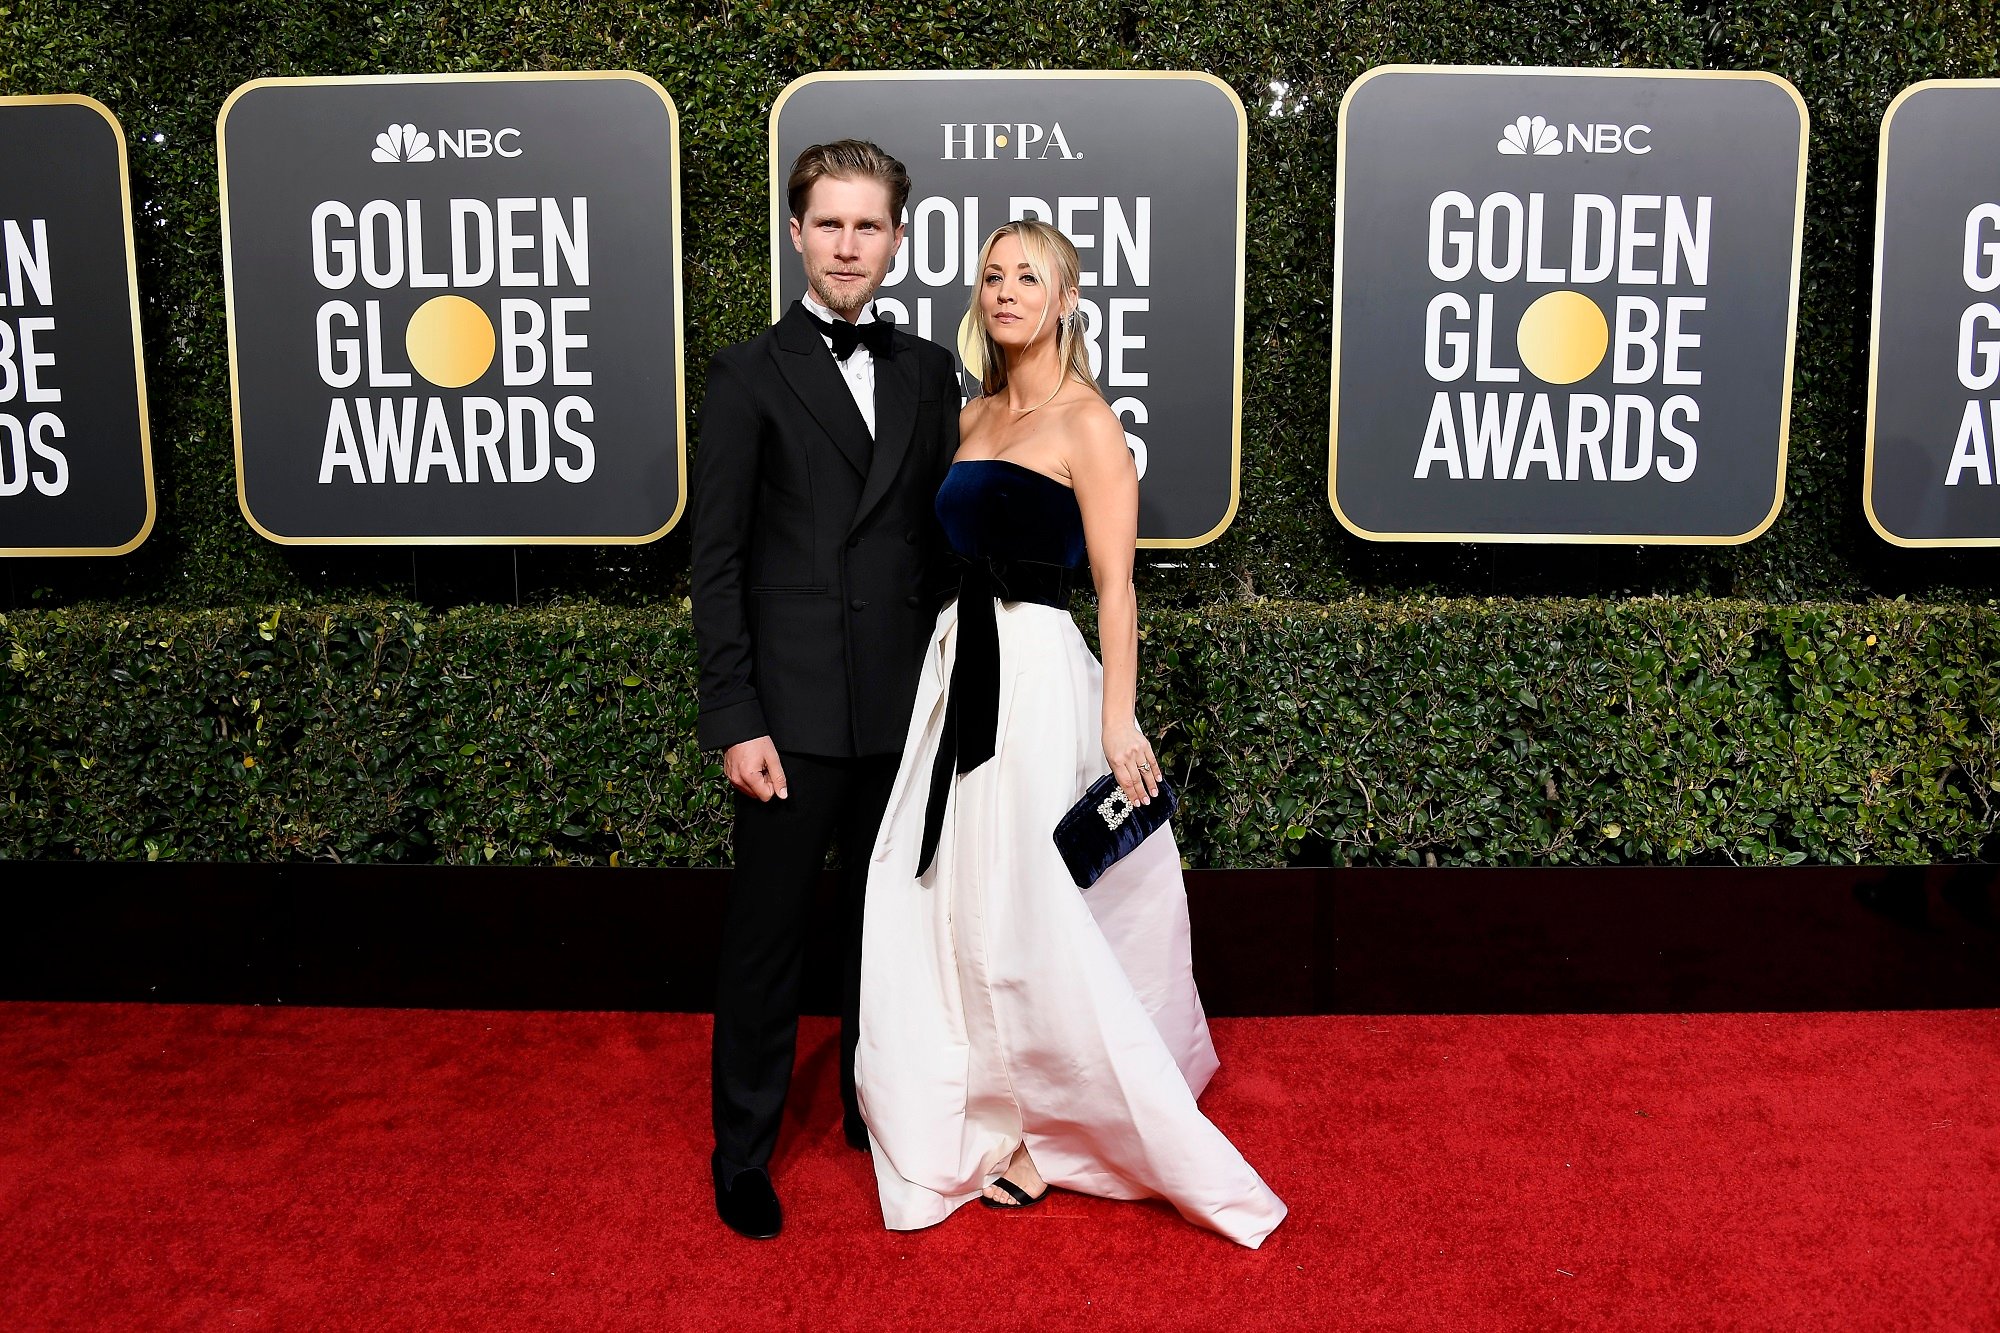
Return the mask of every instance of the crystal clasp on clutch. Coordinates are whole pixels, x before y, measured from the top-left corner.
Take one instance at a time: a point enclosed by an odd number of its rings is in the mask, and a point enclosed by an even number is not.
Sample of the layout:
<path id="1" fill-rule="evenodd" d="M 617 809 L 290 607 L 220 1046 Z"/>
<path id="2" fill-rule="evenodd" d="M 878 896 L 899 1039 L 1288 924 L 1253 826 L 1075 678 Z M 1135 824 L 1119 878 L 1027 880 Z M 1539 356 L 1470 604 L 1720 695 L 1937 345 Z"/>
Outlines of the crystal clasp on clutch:
<path id="1" fill-rule="evenodd" d="M 1128 819 L 1135 808 L 1121 789 L 1117 789 L 1095 808 L 1109 829 L 1114 831 Z"/>

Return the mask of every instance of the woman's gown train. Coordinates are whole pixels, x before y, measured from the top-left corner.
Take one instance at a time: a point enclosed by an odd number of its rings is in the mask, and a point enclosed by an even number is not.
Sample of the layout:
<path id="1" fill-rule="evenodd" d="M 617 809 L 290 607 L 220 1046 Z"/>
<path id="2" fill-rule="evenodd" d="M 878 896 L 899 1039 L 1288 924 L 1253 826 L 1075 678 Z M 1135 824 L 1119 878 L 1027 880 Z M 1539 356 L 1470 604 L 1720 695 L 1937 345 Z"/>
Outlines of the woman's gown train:
<path id="1" fill-rule="evenodd" d="M 1164 1198 L 1192 1221 L 1254 1248 L 1286 1217 L 1286 1207 L 1195 1104 L 1218 1065 L 1190 968 L 1188 915 L 1176 844 L 1165 826 L 1080 894 L 1051 837 L 1057 820 L 1104 769 L 1100 728 L 1101 670 L 1066 610 L 1024 601 L 998 602 L 999 718 L 994 757 L 952 783 L 934 866 L 917 879 L 929 775 L 941 742 L 959 625 L 956 601 L 942 611 L 926 654 L 909 736 L 871 863 L 866 896 L 857 1081 L 886 1223 L 893 1230 L 937 1224 L 1002 1173 L 1023 1140 L 1050 1185 L 1115 1199 Z"/>

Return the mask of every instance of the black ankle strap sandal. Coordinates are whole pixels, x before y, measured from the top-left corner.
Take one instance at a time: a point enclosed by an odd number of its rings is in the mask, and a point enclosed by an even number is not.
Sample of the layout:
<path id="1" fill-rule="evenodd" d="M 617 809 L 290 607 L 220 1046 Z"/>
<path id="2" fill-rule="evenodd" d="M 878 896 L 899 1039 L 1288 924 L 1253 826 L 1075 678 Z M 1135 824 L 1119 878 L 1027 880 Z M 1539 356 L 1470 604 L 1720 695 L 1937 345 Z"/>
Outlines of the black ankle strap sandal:
<path id="1" fill-rule="evenodd" d="M 1046 1184 L 1040 1194 L 1031 1196 L 1022 1188 L 1007 1178 L 1001 1177 L 992 1182 L 993 1186 L 999 1188 L 1016 1201 L 1010 1204 L 997 1201 L 990 1197 L 982 1195 L 981 1202 L 988 1208 L 1010 1211 L 1029 1207 L 1044 1200 L 1053 1188 Z"/>

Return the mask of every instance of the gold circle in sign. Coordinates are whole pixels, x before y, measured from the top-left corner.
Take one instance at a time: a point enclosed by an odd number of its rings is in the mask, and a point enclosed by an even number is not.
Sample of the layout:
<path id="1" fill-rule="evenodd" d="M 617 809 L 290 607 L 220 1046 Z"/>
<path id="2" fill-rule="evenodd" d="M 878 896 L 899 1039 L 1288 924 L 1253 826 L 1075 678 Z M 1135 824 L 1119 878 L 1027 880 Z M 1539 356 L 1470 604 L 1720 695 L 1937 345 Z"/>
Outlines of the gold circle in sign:
<path id="1" fill-rule="evenodd" d="M 1517 343 L 1523 364 L 1535 377 L 1549 384 L 1566 385 L 1582 380 L 1601 364 L 1608 346 L 1608 324 L 1602 311 L 1591 299 L 1576 291 L 1560 290 L 1542 295 L 1527 308 L 1518 324 Z"/>
<path id="2" fill-rule="evenodd" d="M 1002 134 L 996 136 L 995 141 L 996 146 L 1004 148 L 1009 144 L 1008 136 Z"/>
<path id="3" fill-rule="evenodd" d="M 976 380 L 983 381 L 985 373 L 984 340 L 982 329 L 984 316 L 977 308 L 972 308 L 962 319 L 957 336 L 957 347 L 967 374 Z"/>
<path id="4" fill-rule="evenodd" d="M 496 341 L 493 326 L 484 311 L 473 301 L 457 295 L 439 295 L 422 304 L 412 316 L 406 331 L 406 351 L 412 367 L 431 384 L 448 389 L 464 388 L 485 373 L 493 359 Z"/>

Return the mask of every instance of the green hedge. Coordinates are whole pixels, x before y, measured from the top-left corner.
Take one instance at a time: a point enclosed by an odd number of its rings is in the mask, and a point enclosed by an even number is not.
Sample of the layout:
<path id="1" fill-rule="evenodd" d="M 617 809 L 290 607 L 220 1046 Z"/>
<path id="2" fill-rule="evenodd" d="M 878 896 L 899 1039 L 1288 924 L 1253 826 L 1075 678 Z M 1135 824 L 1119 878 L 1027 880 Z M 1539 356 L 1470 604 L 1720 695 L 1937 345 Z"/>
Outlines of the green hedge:
<path id="1" fill-rule="evenodd" d="M 2000 833 L 2000 607 L 1889 602 L 1783 606 L 1659 598 L 1621 604 L 1358 600 L 1148 613 L 1141 715 L 1186 798 L 1179 831 L 1191 865 L 1923 862 L 1992 856 Z M 0 619 L 0 858 L 148 858 L 690 865 L 725 864 L 729 802 L 719 767 L 693 743 L 694 649 L 681 608 L 428 611 L 383 603 L 332 608 L 131 613 L 68 609 Z"/>
<path id="2" fill-rule="evenodd" d="M 1882 109 L 1910 81 L 2000 73 L 2000 21 L 1987 1 L 1393 0 L 1010 4 L 405 0 L 401 3 L 0 0 L 0 94 L 83 91 L 107 103 L 128 130 L 161 519 L 145 547 L 116 561 L 0 561 L 0 609 L 16 609 L 0 628 L 0 856 L 718 864 L 725 860 L 726 792 L 712 763 L 694 749 L 684 532 L 641 549 L 520 551 L 521 610 L 416 608 L 416 573 L 486 556 L 374 548 L 277 548 L 254 536 L 236 511 L 215 183 L 214 115 L 233 86 L 262 75 L 587 68 L 638 68 L 667 86 L 682 113 L 688 366 L 760 327 L 766 315 L 766 115 L 785 83 L 818 68 L 1204 68 L 1234 85 L 1251 112 L 1242 509 L 1233 529 L 1184 568 L 1145 568 L 1146 717 L 1188 793 L 1181 833 L 1193 864 L 1923 861 L 1995 857 L 1996 746 L 1994 556 L 1891 549 L 1864 528 L 1859 504 L 1876 135 Z M 1336 107 L 1354 77 L 1386 61 L 1765 69 L 1796 83 L 1813 117 L 1788 500 L 1772 531 L 1743 548 L 1566 548 L 1372 545 L 1342 533 L 1323 502 Z"/>
<path id="3" fill-rule="evenodd" d="M 1868 533 L 1859 514 L 1861 423 L 1877 124 L 1887 101 L 1911 80 L 2000 71 L 1993 6 L 1983 0 L 1823 0 L 1690 4 L 1657 0 L 1252 0 L 1244 4 L 935 4 L 928 0 L 670 4 L 607 0 L 406 0 L 401 4 L 68 0 L 13 0 L 0 20 L 0 93 L 87 92 L 110 105 L 130 133 L 149 377 L 163 508 L 148 545 L 121 561 L 15 562 L 6 571 L 17 607 L 100 599 L 181 606 L 414 595 L 408 551 L 275 548 L 254 536 L 235 509 L 215 181 L 214 114 L 234 85 L 262 75 L 628 67 L 656 76 L 678 101 L 683 137 L 688 365 L 757 329 L 766 317 L 766 127 L 769 105 L 792 77 L 822 68 L 1053 67 L 1207 69 L 1233 84 L 1251 111 L 1243 504 L 1234 529 L 1187 568 L 1149 572 L 1149 601 L 1190 607 L 1249 593 L 1320 599 L 1358 594 L 1609 595 L 1706 592 L 1781 601 L 1887 593 L 1984 596 L 1993 558 L 1898 551 Z M 1800 86 L 1813 115 L 1807 238 L 1788 504 L 1773 531 L 1743 549 L 1602 549 L 1587 563 L 1550 549 L 1376 546 L 1345 536 L 1323 502 L 1336 108 L 1347 85 L 1368 67 L 1389 61 L 1752 68 L 1776 71 Z M 535 550 L 523 568 L 528 600 L 582 598 L 627 605 L 676 600 L 685 587 L 684 536 L 637 551 Z M 1282 114 L 1274 114 L 1273 80 L 1289 85 Z"/>

